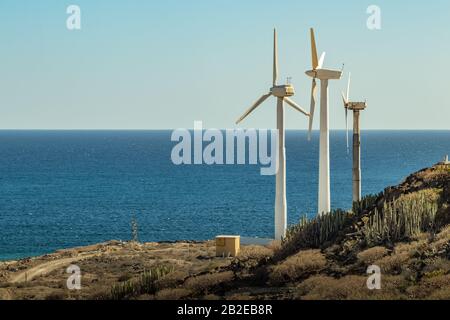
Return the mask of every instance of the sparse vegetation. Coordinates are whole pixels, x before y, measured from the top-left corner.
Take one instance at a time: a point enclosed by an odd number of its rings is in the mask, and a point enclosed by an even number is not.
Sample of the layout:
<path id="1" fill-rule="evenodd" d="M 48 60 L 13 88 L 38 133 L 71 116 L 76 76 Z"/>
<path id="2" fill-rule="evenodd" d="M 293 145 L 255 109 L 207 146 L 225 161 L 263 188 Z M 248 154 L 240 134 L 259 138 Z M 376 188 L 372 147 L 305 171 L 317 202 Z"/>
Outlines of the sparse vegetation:
<path id="1" fill-rule="evenodd" d="M 360 215 L 376 206 L 377 199 L 379 199 L 382 195 L 382 193 L 377 195 L 371 194 L 362 197 L 361 201 L 353 203 L 352 212 L 356 215 Z"/>
<path id="2" fill-rule="evenodd" d="M 269 283 L 277 285 L 283 284 L 287 282 L 295 281 L 309 276 L 322 270 L 326 265 L 327 261 L 323 254 L 318 250 L 307 250 L 305 251 L 301 251 L 272 267 L 269 272 Z"/>
<path id="3" fill-rule="evenodd" d="M 140 277 L 136 280 L 132 279 L 114 285 L 111 289 L 109 296 L 105 297 L 108 299 L 115 300 L 121 300 L 138 296 L 144 294 L 154 294 L 157 288 L 155 282 L 168 274 L 173 271 L 173 267 L 169 266 L 156 266 L 151 269 L 143 272 Z"/>
<path id="4" fill-rule="evenodd" d="M 374 263 L 376 261 L 384 257 L 389 253 L 388 249 L 384 247 L 379 246 L 377 247 L 370 248 L 357 254 L 358 261 L 359 261 L 365 265 L 370 265 Z"/>
<path id="5" fill-rule="evenodd" d="M 290 227 L 280 249 L 277 253 L 278 259 L 283 258 L 300 250 L 306 248 L 319 248 L 327 242 L 334 240 L 338 236 L 339 232 L 343 230 L 345 226 L 351 223 L 352 213 L 347 212 L 340 210 L 336 210 L 330 213 L 324 214 L 310 220 L 306 217 L 303 217 L 297 225 Z"/>
<path id="6" fill-rule="evenodd" d="M 215 289 L 222 284 L 233 280 L 234 276 L 233 272 L 229 271 L 224 271 L 226 272 L 210 273 L 188 278 L 184 284 L 184 287 L 198 294 L 207 294 L 211 289 Z"/>
<path id="7" fill-rule="evenodd" d="M 353 206 L 353 212 L 336 211 L 310 220 L 303 218 L 298 225 L 290 228 L 287 237 L 281 242 L 275 242 L 267 246 L 242 246 L 240 255 L 233 259 L 218 258 L 208 252 L 212 242 L 149 243 L 117 242 L 70 250 L 64 253 L 41 257 L 39 261 L 21 261 L 0 265 L 0 283 L 17 273 L 58 258 L 75 256 L 83 252 L 97 253 L 91 257 L 78 261 L 83 271 L 83 290 L 64 295 L 63 284 L 67 276 L 64 271 L 51 273 L 28 282 L 0 286 L 0 297 L 10 298 L 19 296 L 24 299 L 106 299 L 302 299 L 450 299 L 450 177 L 447 166 L 425 169 L 408 177 L 398 186 L 387 188 L 382 194 L 369 196 Z M 367 265 L 377 264 L 382 270 L 381 290 L 367 290 Z"/>
<path id="8" fill-rule="evenodd" d="M 369 246 L 386 243 L 393 243 L 404 240 L 411 239 L 421 233 L 430 231 L 433 232 L 437 229 L 435 222 L 436 214 L 439 207 L 438 201 L 440 198 L 441 190 L 427 189 L 415 193 L 404 195 L 397 199 L 391 202 L 385 202 L 382 211 L 376 208 L 365 225 L 363 230 L 365 239 Z"/>

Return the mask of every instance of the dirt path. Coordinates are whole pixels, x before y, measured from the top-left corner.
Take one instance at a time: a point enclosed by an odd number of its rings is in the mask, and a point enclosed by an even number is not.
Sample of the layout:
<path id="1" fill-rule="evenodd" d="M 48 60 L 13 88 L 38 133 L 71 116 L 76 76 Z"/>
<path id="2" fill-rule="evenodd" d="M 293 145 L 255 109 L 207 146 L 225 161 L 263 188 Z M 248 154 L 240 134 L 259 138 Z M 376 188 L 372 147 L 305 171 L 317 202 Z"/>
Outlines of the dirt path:
<path id="1" fill-rule="evenodd" d="M 65 258 L 47 262 L 38 265 L 27 270 L 21 272 L 15 275 L 10 279 L 9 283 L 19 283 L 29 281 L 33 279 L 38 276 L 47 274 L 57 269 L 73 263 L 74 262 L 90 258 L 101 255 L 101 253 L 95 253 L 91 254 L 81 254 L 75 257 Z"/>

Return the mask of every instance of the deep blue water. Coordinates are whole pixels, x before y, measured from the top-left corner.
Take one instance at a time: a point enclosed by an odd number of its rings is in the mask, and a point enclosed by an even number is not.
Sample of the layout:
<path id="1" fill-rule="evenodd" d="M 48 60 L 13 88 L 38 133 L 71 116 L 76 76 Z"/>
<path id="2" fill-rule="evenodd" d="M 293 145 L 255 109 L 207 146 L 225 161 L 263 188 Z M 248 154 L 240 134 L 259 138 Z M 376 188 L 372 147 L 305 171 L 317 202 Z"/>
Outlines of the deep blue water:
<path id="1" fill-rule="evenodd" d="M 128 240 L 131 236 L 130 222 L 134 214 L 138 222 L 140 241 L 153 241 L 191 239 L 208 239 L 218 234 L 239 234 L 246 236 L 272 237 L 273 231 L 274 176 L 260 176 L 260 166 L 225 165 L 219 166 L 174 166 L 170 159 L 171 150 L 175 143 L 170 141 L 170 131 L 0 131 L 0 260 L 38 255 L 62 248 L 90 244 L 112 239 Z M 397 184 L 408 174 L 437 162 L 450 152 L 450 131 L 367 131 L 362 133 L 362 154 L 363 194 L 378 193 L 387 186 Z M 292 131 L 287 134 L 287 188 L 289 223 L 295 223 L 302 214 L 314 215 L 316 208 L 318 167 L 318 132 L 310 143 L 306 140 L 306 132 Z M 334 131 L 331 135 L 331 163 L 332 207 L 347 208 L 351 207 L 351 156 L 346 153 L 344 131 Z"/>

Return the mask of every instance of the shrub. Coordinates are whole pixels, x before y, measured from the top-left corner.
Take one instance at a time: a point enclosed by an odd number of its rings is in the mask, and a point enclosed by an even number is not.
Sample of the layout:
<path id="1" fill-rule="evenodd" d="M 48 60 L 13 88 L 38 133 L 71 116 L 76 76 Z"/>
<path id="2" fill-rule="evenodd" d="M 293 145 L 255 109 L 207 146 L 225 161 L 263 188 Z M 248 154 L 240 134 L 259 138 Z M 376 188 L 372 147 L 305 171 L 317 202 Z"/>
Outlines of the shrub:
<path id="1" fill-rule="evenodd" d="M 312 273 L 316 273 L 325 267 L 327 262 L 323 254 L 318 250 L 308 250 L 306 251 L 301 251 L 276 265 L 271 268 L 269 276 L 269 283 L 277 285 L 282 284 L 286 282 L 293 281 L 309 276 Z"/>
<path id="2" fill-rule="evenodd" d="M 211 273 L 197 276 L 187 279 L 184 284 L 184 287 L 193 291 L 198 294 L 203 293 L 207 293 L 212 291 L 222 284 L 233 280 L 234 276 L 233 272 L 229 271 L 225 271 L 227 272 Z"/>
<path id="3" fill-rule="evenodd" d="M 417 241 L 409 243 L 400 243 L 395 247 L 393 252 L 390 256 L 386 256 L 379 259 L 373 263 L 381 268 L 383 272 L 390 273 L 399 273 L 407 268 L 408 263 L 418 252 L 422 246 L 426 245 L 426 241 Z"/>
<path id="4" fill-rule="evenodd" d="M 369 290 L 367 287 L 367 277 L 350 275 L 339 279 L 326 276 L 318 276 L 312 277 L 306 280 L 299 285 L 295 294 L 295 298 L 299 299 L 314 300 L 350 300 L 387 299 L 401 299 L 406 298 L 401 289 L 406 285 L 405 280 L 398 276 L 382 276 L 382 290 Z"/>
<path id="5" fill-rule="evenodd" d="M 360 262 L 367 265 L 371 265 L 372 264 L 376 261 L 382 258 L 388 254 L 388 250 L 384 247 L 379 246 L 377 247 L 370 248 L 357 254 L 357 257 Z"/>
<path id="6" fill-rule="evenodd" d="M 416 286 L 408 288 L 407 291 L 410 296 L 415 299 L 448 299 L 449 295 L 450 281 L 450 275 L 442 275 L 429 278 L 425 278 L 420 281 Z"/>

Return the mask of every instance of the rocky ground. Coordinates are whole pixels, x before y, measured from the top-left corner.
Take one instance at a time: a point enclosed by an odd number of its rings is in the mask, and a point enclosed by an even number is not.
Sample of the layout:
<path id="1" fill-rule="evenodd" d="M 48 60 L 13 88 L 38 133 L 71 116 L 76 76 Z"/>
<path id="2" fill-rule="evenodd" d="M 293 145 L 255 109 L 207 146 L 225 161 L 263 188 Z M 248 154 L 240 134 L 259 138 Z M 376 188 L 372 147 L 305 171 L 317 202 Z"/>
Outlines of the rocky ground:
<path id="1" fill-rule="evenodd" d="M 450 165 L 436 165 L 413 174 L 398 186 L 387 188 L 368 208 L 353 216 L 350 224 L 345 226 L 332 240 L 315 247 L 285 250 L 287 245 L 275 242 L 267 246 L 244 246 L 238 258 L 216 258 L 214 242 L 144 243 L 127 243 L 114 241 L 86 247 L 64 250 L 40 257 L 0 263 L 0 299 L 450 299 Z M 438 208 L 435 227 L 407 238 L 370 244 L 365 241 L 362 232 L 376 211 L 386 203 L 402 197 L 413 197 L 418 193 L 435 198 Z M 69 275 L 66 270 L 69 265 L 78 265 L 81 271 L 81 290 L 68 290 L 66 283 Z M 367 269 L 371 264 L 381 268 L 381 290 L 369 290 L 366 283 L 368 278 Z"/>

